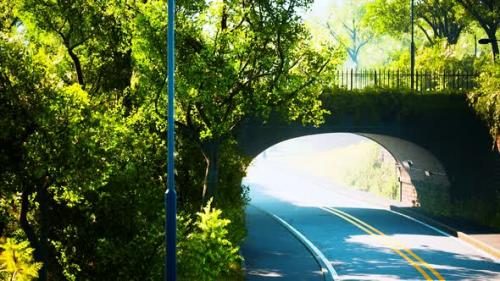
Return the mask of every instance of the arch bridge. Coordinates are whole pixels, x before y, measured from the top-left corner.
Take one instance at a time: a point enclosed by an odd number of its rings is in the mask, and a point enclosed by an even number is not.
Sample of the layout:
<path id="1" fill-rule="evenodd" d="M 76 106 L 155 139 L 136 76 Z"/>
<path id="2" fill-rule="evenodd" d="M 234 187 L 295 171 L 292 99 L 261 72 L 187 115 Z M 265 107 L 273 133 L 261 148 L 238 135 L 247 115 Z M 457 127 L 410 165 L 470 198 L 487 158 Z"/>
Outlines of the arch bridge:
<path id="1" fill-rule="evenodd" d="M 388 150 L 395 158 L 400 172 L 401 200 L 422 207 L 430 206 L 438 200 L 445 200 L 452 204 L 459 204 L 471 208 L 476 204 L 482 204 L 488 213 L 497 214 L 500 201 L 500 154 L 492 149 L 491 140 L 485 125 L 472 111 L 463 95 L 435 94 L 423 95 L 419 94 L 377 93 L 369 94 L 344 93 L 325 95 L 323 105 L 333 113 L 326 117 L 324 124 L 318 127 L 307 126 L 294 122 L 287 122 L 277 114 L 272 114 L 267 121 L 257 118 L 250 118 L 243 123 L 238 133 L 238 138 L 241 149 L 249 156 L 254 157 L 269 147 L 282 141 L 308 135 L 328 133 L 352 133 L 364 136 L 376 142 Z"/>

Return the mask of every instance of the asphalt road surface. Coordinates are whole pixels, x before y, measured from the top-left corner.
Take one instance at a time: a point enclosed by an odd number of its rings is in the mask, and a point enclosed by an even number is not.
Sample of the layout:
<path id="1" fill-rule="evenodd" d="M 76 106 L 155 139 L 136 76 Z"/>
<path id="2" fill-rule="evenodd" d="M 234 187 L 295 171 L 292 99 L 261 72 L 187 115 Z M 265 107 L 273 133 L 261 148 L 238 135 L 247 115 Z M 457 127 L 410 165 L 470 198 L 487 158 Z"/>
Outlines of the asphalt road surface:
<path id="1" fill-rule="evenodd" d="M 306 174 L 280 161 L 259 157 L 249 169 L 244 182 L 249 188 L 252 208 L 258 209 L 280 218 L 301 234 L 315 246 L 337 273 L 339 280 L 500 280 L 500 262 L 490 256 L 455 238 L 451 237 L 417 221 L 388 210 L 386 202 L 366 193 L 355 192 L 326 180 Z M 255 228 L 273 235 L 278 235 L 284 237 L 282 233 L 274 232 L 272 227 L 256 224 L 251 226 L 250 232 Z M 250 258 L 247 267 L 256 271 L 259 264 L 252 264 L 252 260 L 263 260 Z M 298 268 L 293 266 L 293 261 L 289 259 L 289 269 Z M 299 280 L 296 274 L 288 280 Z"/>

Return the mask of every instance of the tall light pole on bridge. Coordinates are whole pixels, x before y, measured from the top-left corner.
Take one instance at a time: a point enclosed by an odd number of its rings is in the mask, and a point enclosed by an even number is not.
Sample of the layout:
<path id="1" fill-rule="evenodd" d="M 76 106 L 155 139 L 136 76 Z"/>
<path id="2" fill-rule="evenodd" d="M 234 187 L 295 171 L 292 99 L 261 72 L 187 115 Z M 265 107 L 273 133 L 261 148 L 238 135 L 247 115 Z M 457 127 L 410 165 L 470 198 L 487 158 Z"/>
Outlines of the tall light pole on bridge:
<path id="1" fill-rule="evenodd" d="M 414 32 L 414 0 L 411 0 L 410 5 L 411 28 L 411 40 L 410 53 L 411 51 L 410 63 L 411 87 L 411 91 L 415 90 L 414 89 L 414 85 L 415 79 L 414 75 L 415 69 L 415 53 Z"/>
<path id="2" fill-rule="evenodd" d="M 175 27 L 174 23 L 175 15 L 175 0 L 168 0 L 168 20 L 167 43 L 167 55 L 168 87 L 168 137 L 167 142 L 168 146 L 167 173 L 167 189 L 164 196 L 164 201 L 166 214 L 165 235 L 165 245 L 166 249 L 165 266 L 165 281 L 176 281 L 176 206 L 176 194 L 174 176 L 174 150 L 175 146 L 174 105 L 174 88 L 175 42 Z"/>

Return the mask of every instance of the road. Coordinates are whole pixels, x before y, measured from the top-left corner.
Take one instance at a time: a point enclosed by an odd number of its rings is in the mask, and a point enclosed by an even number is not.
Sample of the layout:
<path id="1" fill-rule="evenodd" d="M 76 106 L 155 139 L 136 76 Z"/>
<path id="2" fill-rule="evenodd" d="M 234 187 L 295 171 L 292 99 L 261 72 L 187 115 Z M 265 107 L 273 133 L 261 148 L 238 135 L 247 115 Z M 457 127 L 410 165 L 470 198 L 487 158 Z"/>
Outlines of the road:
<path id="1" fill-rule="evenodd" d="M 353 191 L 326 180 L 305 173 L 276 159 L 266 159 L 260 156 L 251 167 L 243 183 L 249 187 L 252 207 L 280 218 L 311 242 L 324 256 L 327 262 L 332 265 L 338 275 L 338 280 L 500 280 L 500 263 L 488 255 L 457 239 L 446 235 L 419 222 L 388 210 L 388 202 L 365 193 Z M 251 258 L 248 268 L 256 267 Z M 265 226 L 253 225 L 258 228 Z M 297 280 L 295 277 L 288 280 Z"/>

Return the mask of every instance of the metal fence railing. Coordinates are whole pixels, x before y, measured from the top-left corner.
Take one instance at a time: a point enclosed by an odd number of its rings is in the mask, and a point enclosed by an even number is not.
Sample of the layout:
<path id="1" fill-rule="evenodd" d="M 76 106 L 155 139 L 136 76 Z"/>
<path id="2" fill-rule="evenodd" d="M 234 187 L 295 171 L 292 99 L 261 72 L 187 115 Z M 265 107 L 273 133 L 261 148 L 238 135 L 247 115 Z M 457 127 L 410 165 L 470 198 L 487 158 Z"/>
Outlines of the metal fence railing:
<path id="1" fill-rule="evenodd" d="M 333 82 L 335 86 L 348 89 L 360 89 L 368 87 L 399 88 L 410 88 L 411 80 L 410 70 L 383 70 L 346 69 L 336 71 Z M 419 92 L 442 90 L 472 90 L 476 85 L 475 79 L 479 74 L 472 72 L 446 70 L 441 72 L 433 71 L 415 70 L 414 82 L 415 90 Z"/>

